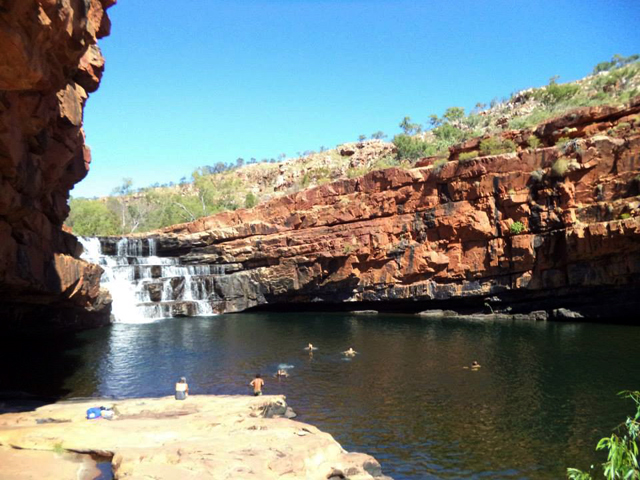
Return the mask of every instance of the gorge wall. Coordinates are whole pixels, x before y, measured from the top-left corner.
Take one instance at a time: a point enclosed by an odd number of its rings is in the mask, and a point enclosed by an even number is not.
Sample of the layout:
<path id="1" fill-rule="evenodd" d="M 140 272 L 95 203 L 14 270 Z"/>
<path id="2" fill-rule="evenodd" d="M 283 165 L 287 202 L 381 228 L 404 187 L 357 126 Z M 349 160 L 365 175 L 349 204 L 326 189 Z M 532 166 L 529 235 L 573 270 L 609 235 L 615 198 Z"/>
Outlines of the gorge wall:
<path id="1" fill-rule="evenodd" d="M 640 97 L 623 107 L 588 107 L 544 123 L 533 130 L 504 132 L 503 137 L 515 141 L 518 152 L 458 160 L 461 153 L 478 150 L 480 138 L 451 149 L 448 163 L 426 158 L 411 170 L 391 169 L 373 172 L 361 178 L 336 182 L 270 201 L 253 209 L 228 212 L 167 228 L 155 235 L 157 255 L 180 257 L 183 264 L 211 264 L 227 273 L 200 278 L 215 312 L 232 312 L 262 305 L 313 305 L 314 309 L 351 302 L 353 310 L 365 306 L 415 311 L 443 307 L 472 312 L 484 310 L 487 303 L 497 310 L 519 312 L 567 307 L 591 318 L 616 318 L 635 315 L 640 301 Z M 534 133 L 541 142 L 541 148 L 528 148 L 528 138 Z"/>
<path id="2" fill-rule="evenodd" d="M 109 34 L 110 22 L 105 10 L 116 0 L 5 0 L 0 5 L 0 316 L 3 325 L 19 326 L 42 319 L 69 326 L 96 325 L 108 322 L 110 300 L 107 292 L 100 289 L 101 268 L 78 259 L 82 250 L 74 236 L 63 231 L 62 224 L 68 213 L 69 190 L 87 174 L 91 158 L 82 130 L 83 108 L 89 94 L 98 88 L 105 63 L 96 40 Z"/>

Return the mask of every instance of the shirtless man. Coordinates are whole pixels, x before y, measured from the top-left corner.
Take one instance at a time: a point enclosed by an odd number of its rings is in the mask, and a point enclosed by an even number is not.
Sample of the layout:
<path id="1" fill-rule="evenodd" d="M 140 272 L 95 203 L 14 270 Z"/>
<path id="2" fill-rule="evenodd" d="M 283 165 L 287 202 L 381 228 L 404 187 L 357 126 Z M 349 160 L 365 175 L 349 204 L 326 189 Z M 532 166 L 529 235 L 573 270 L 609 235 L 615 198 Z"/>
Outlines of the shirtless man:
<path id="1" fill-rule="evenodd" d="M 356 350 L 355 352 L 351 346 L 348 350 L 343 352 L 344 355 L 349 356 L 355 356 L 357 354 Z"/>
<path id="2" fill-rule="evenodd" d="M 262 395 L 262 388 L 264 384 L 264 380 L 262 379 L 260 374 L 258 372 L 255 377 L 250 383 L 251 386 L 253 386 L 254 392 L 254 396 L 258 396 Z"/>

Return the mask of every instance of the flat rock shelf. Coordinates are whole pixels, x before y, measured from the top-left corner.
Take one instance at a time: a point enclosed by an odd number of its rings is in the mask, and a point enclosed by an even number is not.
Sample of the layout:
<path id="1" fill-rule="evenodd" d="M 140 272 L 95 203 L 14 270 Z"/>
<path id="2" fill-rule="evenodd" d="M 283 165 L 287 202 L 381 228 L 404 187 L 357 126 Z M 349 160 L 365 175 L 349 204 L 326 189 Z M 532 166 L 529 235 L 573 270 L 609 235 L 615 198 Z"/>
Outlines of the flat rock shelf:
<path id="1" fill-rule="evenodd" d="M 34 452 L 81 453 L 111 459 L 113 479 L 149 478 L 168 479 L 329 479 L 348 478 L 353 480 L 390 479 L 382 474 L 380 464 L 372 457 L 366 454 L 346 452 L 331 435 L 312 426 L 283 417 L 289 412 L 283 395 L 261 397 L 197 395 L 178 402 L 173 397 L 133 399 L 106 402 L 97 400 L 65 402 L 48 405 L 29 412 L 12 413 L 0 415 L 0 460 L 4 466 L 23 462 L 23 470 L 4 480 L 28 478 L 30 467 L 40 480 L 60 479 L 60 459 L 53 456 L 40 456 L 36 466 L 29 461 Z M 86 409 L 99 405 L 112 406 L 117 414 L 113 420 L 100 419 L 86 420 Z"/>

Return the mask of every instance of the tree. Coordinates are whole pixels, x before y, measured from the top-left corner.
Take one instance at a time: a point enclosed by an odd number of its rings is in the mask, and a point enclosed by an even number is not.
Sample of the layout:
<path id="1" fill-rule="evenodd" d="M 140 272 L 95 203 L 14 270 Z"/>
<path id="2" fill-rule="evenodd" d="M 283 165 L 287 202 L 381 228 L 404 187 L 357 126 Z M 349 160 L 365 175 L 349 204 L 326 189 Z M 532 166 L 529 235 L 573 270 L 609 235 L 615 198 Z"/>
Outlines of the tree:
<path id="1" fill-rule="evenodd" d="M 113 212 L 108 209 L 106 203 L 100 200 L 94 200 L 79 198 L 71 198 L 70 203 L 70 213 L 65 223 L 71 228 L 76 235 L 83 236 L 110 235 L 114 235 L 118 233 L 118 219 Z"/>
<path id="2" fill-rule="evenodd" d="M 242 167 L 244 163 L 244 159 L 240 157 L 236 159 L 236 167 L 238 168 Z"/>
<path id="3" fill-rule="evenodd" d="M 399 125 L 403 131 L 405 135 L 413 135 L 417 134 L 421 132 L 422 128 L 418 123 L 412 123 L 410 116 L 405 116 Z"/>
<path id="4" fill-rule="evenodd" d="M 358 141 L 361 142 L 362 142 L 367 139 L 366 135 L 359 135 L 358 137 Z"/>
<path id="5" fill-rule="evenodd" d="M 414 161 L 420 158 L 436 154 L 435 145 L 424 141 L 417 137 L 413 137 L 405 134 L 399 134 L 394 137 L 393 142 L 397 148 L 398 152 L 398 158 L 401 160 L 407 160 Z"/>
<path id="6" fill-rule="evenodd" d="M 375 132 L 371 135 L 372 140 L 373 139 L 382 139 L 387 138 L 387 135 L 383 133 L 385 132 L 379 131 Z"/>
<path id="7" fill-rule="evenodd" d="M 442 124 L 442 120 L 436 115 L 435 114 L 431 114 L 429 117 L 429 123 L 431 127 L 432 128 L 436 128 Z"/>
<path id="8" fill-rule="evenodd" d="M 465 117 L 464 108 L 460 107 L 450 107 L 444 112 L 443 116 L 448 122 L 456 124 Z"/>
<path id="9" fill-rule="evenodd" d="M 125 197 L 131 194 L 133 182 L 131 178 L 123 178 L 121 185 L 115 187 L 112 191 L 112 195 L 118 196 L 112 203 L 114 209 L 117 210 L 120 221 L 121 234 L 125 234 L 127 229 L 127 201 Z"/>

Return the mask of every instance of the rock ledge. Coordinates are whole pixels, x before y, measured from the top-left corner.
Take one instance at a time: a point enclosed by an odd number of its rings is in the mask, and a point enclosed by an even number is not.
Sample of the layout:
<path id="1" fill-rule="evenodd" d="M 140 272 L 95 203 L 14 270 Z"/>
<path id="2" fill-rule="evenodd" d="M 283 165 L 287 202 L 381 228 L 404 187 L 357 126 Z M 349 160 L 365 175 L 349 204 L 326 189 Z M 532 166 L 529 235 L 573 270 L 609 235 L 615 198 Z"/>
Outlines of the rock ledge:
<path id="1" fill-rule="evenodd" d="M 184 401 L 176 401 L 172 397 L 121 400 L 112 403 L 99 400 L 59 403 L 45 406 L 31 412 L 0 415 L 0 463 L 13 462 L 35 451 L 60 450 L 111 457 L 114 479 L 150 478 L 161 479 L 310 479 L 345 478 L 356 480 L 373 479 L 391 479 L 382 475 L 379 463 L 370 455 L 346 452 L 331 435 L 309 425 L 281 417 L 288 411 L 284 396 L 268 396 L 260 397 L 195 395 Z M 98 405 L 112 405 L 117 414 L 114 420 L 85 420 L 86 409 Z M 40 479 L 57 478 L 58 470 L 36 465 Z"/>

